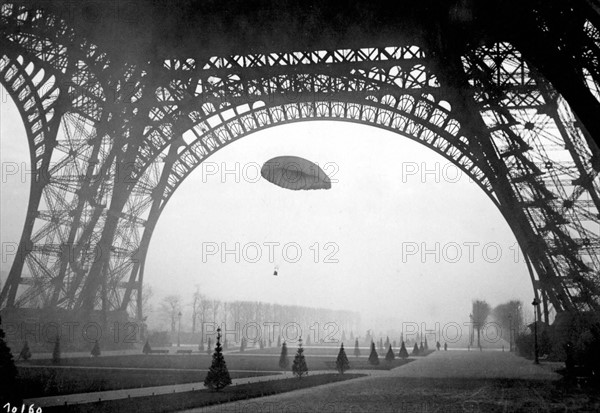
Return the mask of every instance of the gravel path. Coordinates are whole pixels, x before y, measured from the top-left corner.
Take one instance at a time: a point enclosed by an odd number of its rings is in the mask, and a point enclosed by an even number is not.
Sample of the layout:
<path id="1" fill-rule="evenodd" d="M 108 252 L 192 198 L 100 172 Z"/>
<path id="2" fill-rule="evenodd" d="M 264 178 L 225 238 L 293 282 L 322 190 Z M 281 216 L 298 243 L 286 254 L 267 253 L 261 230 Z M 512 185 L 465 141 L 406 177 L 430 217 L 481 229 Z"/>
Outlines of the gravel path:
<path id="1" fill-rule="evenodd" d="M 440 351 L 390 371 L 369 372 L 371 376 L 266 397 L 250 401 L 241 401 L 222 405 L 188 410 L 184 413 L 267 412 L 406 412 L 488 411 L 479 407 L 480 403 L 492 403 L 503 409 L 502 402 L 520 406 L 529 393 L 533 403 L 540 404 L 539 395 L 525 387 L 499 390 L 489 382 L 508 381 L 515 379 L 531 380 L 536 383 L 550 383 L 560 377 L 545 366 L 536 366 L 530 361 L 508 352 L 450 351 Z"/>

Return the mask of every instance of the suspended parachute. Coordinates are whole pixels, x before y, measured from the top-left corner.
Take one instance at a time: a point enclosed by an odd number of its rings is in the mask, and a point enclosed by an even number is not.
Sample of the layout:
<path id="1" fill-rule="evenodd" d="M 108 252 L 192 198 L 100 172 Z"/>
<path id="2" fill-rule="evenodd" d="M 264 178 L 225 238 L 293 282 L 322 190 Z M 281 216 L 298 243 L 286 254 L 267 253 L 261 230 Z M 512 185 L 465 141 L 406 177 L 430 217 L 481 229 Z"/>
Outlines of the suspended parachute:
<path id="1" fill-rule="evenodd" d="M 264 163 L 261 169 L 261 174 L 264 179 L 282 188 L 293 190 L 304 190 L 327 189 L 331 189 L 331 180 L 323 170 L 316 164 L 306 159 L 293 156 L 279 156 L 271 159 Z"/>

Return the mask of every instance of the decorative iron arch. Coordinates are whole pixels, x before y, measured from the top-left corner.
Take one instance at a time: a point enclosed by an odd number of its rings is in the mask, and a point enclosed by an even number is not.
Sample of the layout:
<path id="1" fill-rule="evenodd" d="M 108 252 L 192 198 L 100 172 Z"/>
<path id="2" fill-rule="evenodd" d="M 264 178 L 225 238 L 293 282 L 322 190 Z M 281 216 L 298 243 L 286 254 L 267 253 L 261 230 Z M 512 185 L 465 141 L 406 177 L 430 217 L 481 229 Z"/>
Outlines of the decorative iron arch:
<path id="1" fill-rule="evenodd" d="M 2 306 L 37 305 L 87 311 L 125 309 L 136 289 L 139 309 L 144 259 L 153 228 L 172 193 L 202 160 L 239 137 L 278 124 L 316 118 L 339 119 L 365 123 L 411 136 L 451 160 L 477 182 L 504 214 L 534 271 L 533 284 L 547 312 L 597 309 L 600 304 L 600 194 L 598 150 L 585 126 L 597 131 L 597 124 L 576 97 L 589 98 L 599 80 L 597 15 L 569 30 L 582 34 L 586 44 L 579 45 L 585 59 L 567 58 L 578 85 L 567 85 L 555 76 L 560 65 L 545 67 L 547 56 L 537 56 L 526 40 L 517 44 L 560 86 L 576 111 L 585 115 L 580 123 L 568 104 L 542 74 L 509 42 L 467 41 L 459 49 L 430 39 L 428 43 L 315 50 L 258 52 L 207 57 L 155 54 L 135 61 L 90 41 L 78 26 L 74 26 L 51 12 L 20 6 L 15 2 L 0 6 L 0 44 L 7 52 L 1 63 L 25 77 L 30 87 L 0 79 L 15 97 L 38 157 L 48 164 L 48 179 L 34 192 L 21 242 L 20 262 L 27 259 L 32 273 L 29 282 L 15 264 L 0 297 Z M 39 87 L 52 77 L 59 97 L 49 105 Z M 540 11 L 547 28 L 556 24 L 552 10 Z M 558 42 L 567 49 L 573 46 L 557 27 Z M 43 139 L 38 133 L 35 119 L 42 121 Z M 94 260 L 94 248 L 104 253 L 101 260 Z M 584 78 L 588 78 L 586 93 L 580 91 Z M 17 297 L 18 285 L 25 284 L 25 291 Z M 42 84 L 35 78 L 43 67 Z M 29 92 L 33 83 L 38 99 Z M 33 71 L 28 72 L 29 62 L 34 62 Z M 35 104 L 29 106 L 28 92 Z"/>
<path id="2" fill-rule="evenodd" d="M 162 169 L 174 172 L 167 177 L 163 188 L 158 184 L 154 189 L 164 189 L 162 193 L 152 192 L 153 202 L 144 226 L 144 232 L 136 249 L 143 251 L 132 270 L 131 277 L 143 283 L 143 273 L 146 255 L 154 229 L 169 200 L 179 186 L 199 165 L 221 149 L 251 134 L 279 125 L 318 120 L 343 121 L 371 126 L 396 133 L 403 137 L 420 143 L 442 156 L 456 166 L 479 186 L 508 221 L 509 219 L 496 198 L 489 180 L 469 156 L 457 150 L 456 146 L 450 143 L 448 137 L 459 138 L 455 135 L 461 128 L 453 118 L 445 119 L 444 126 L 421 119 L 399 115 L 399 111 L 390 116 L 390 111 L 382 113 L 376 110 L 386 106 L 368 100 L 364 103 L 334 102 L 304 102 L 303 104 L 322 108 L 323 112 L 312 110 L 308 113 L 299 107 L 290 116 L 290 104 L 266 107 L 262 101 L 254 102 L 252 109 L 225 120 L 217 126 L 204 130 L 201 136 L 193 135 L 196 139 L 187 143 L 174 144 L 176 155 L 167 154 L 164 162 L 170 165 Z M 126 309 L 130 303 L 129 299 L 131 292 L 127 292 L 123 295 L 122 310 Z M 219 138 L 216 131 L 220 128 L 233 136 L 227 138 Z M 201 158 L 196 152 L 201 146 L 203 152 Z M 335 106 L 344 110 L 336 113 Z M 350 114 L 351 109 L 357 110 L 356 114 Z M 264 115 L 263 120 L 259 121 L 259 115 Z M 377 121 L 380 116 L 386 121 Z M 239 122 L 246 122 L 242 128 Z M 186 165 L 180 170 L 178 165 Z M 191 129 L 183 134 L 192 133 Z M 234 107 L 226 109 L 236 111 Z M 140 193 L 139 189 L 133 193 Z M 530 271 L 531 277 L 535 275 Z M 200 123 L 193 127 L 199 127 Z"/>
<path id="3" fill-rule="evenodd" d="M 450 116 L 450 111 L 426 98 L 416 98 L 410 95 L 401 95 L 400 100 L 390 95 L 384 95 L 379 102 L 373 97 L 360 103 L 352 101 L 325 101 L 301 102 L 267 106 L 261 101 L 256 101 L 242 111 L 238 107 L 226 108 L 233 114 L 225 120 L 221 111 L 212 117 L 219 117 L 219 122 L 207 127 L 208 121 L 199 122 L 192 128 L 182 134 L 183 142 L 176 143 L 177 153 L 171 169 L 175 172 L 161 198 L 160 208 L 161 212 L 172 194 L 180 184 L 199 164 L 217 151 L 231 143 L 247 135 L 276 125 L 299 122 L 305 120 L 336 120 L 353 122 L 372 126 L 397 133 L 420 143 L 446 158 L 476 182 L 497 205 L 491 185 L 465 142 L 466 138 L 460 135 L 460 124 Z M 420 117 L 414 113 L 419 111 L 430 112 Z M 185 142 L 186 134 L 190 136 L 189 142 Z"/>
<path id="4" fill-rule="evenodd" d="M 502 207 L 494 195 L 493 186 L 489 179 L 493 174 L 487 165 L 475 156 L 476 150 L 468 147 L 469 140 L 463 136 L 459 136 L 460 124 L 450 116 L 450 110 L 444 109 L 437 113 L 443 113 L 443 125 L 429 124 L 429 117 L 435 118 L 435 111 L 429 110 L 425 119 L 407 117 L 418 106 L 414 103 L 419 94 L 403 95 L 382 94 L 379 90 L 379 100 L 374 96 L 375 92 L 363 98 L 363 103 L 356 103 L 360 101 L 344 95 L 345 102 L 308 100 L 291 103 L 282 103 L 278 105 L 275 98 L 270 106 L 255 98 L 246 96 L 249 102 L 242 111 L 224 102 L 217 111 L 214 105 L 205 103 L 208 107 L 205 112 L 194 125 L 170 146 L 170 151 L 166 152 L 162 177 L 157 182 L 151 195 L 154 199 L 141 241 L 140 250 L 147 251 L 152 232 L 161 213 L 173 192 L 195 167 L 218 149 L 249 133 L 280 123 L 288 123 L 311 117 L 329 119 L 339 119 L 348 116 L 348 120 L 362 122 L 398 132 L 399 129 L 410 136 L 416 132 L 419 137 L 423 130 L 444 132 L 444 125 L 456 126 L 455 135 L 446 134 L 446 139 L 438 139 L 447 143 L 446 149 L 464 148 L 464 152 L 459 150 L 450 157 L 447 150 L 443 150 L 432 144 L 439 135 L 434 132 L 421 142 L 452 161 L 475 180 L 490 196 L 507 220 L 511 224 L 510 210 Z M 516 69 L 531 87 L 537 91 L 538 85 L 531 79 L 525 65 L 520 63 Z M 570 301 L 569 295 L 561 298 L 553 297 L 552 301 L 559 306 Z M 142 268 L 145 255 L 141 255 L 141 264 L 135 266 L 130 279 L 131 285 L 136 276 L 136 271 Z M 539 283 L 530 266 L 530 258 L 526 252 L 525 257 L 534 284 Z M 530 242 L 525 236 L 516 234 L 521 246 L 527 251 L 524 244 Z M 363 117 L 365 105 L 372 108 L 372 119 Z M 405 109 L 402 104 L 395 103 L 410 101 L 409 110 L 398 110 L 398 106 Z M 430 103 L 431 95 L 423 93 L 421 97 Z M 197 113 L 193 108 L 188 106 L 189 113 Z M 352 116 L 352 108 L 361 115 Z M 537 272 L 541 272 L 540 267 L 549 263 L 537 265 Z M 416 129 L 407 130 L 408 125 L 416 126 Z M 185 133 L 191 135 L 191 139 L 185 139 Z M 479 169 L 479 164 L 485 169 L 487 174 Z M 513 49 L 507 45 L 499 49 Z M 385 121 L 377 121 L 382 114 Z M 511 226 L 515 232 L 514 219 Z M 233 92 L 233 98 L 239 96 Z M 534 99 L 543 100 L 540 96 Z M 240 89 L 247 90 L 248 86 Z M 124 305 L 129 303 L 125 300 Z"/>

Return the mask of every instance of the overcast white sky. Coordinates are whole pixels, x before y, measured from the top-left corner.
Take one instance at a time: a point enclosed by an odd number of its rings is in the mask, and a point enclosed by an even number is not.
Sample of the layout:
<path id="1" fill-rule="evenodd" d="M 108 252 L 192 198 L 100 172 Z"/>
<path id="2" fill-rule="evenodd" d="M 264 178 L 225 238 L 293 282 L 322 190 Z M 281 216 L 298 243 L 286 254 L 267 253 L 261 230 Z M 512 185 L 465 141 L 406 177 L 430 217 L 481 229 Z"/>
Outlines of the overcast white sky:
<path id="1" fill-rule="evenodd" d="M 516 257 L 515 239 L 500 213 L 479 187 L 463 175 L 457 179 L 458 170 L 442 157 L 410 139 L 375 128 L 351 123 L 316 121 L 276 127 L 251 135 L 219 151 L 189 177 L 171 199 L 155 230 L 147 261 L 145 281 L 152 285 L 157 297 L 177 293 L 189 299 L 197 283 L 206 294 L 223 299 L 245 299 L 359 311 L 366 324 L 393 317 L 403 321 L 467 321 L 472 299 L 483 298 L 493 305 L 515 298 L 529 303 L 534 292 L 524 262 Z M 2 271 L 8 271 L 13 257 L 6 255 L 7 244 L 18 242 L 23 225 L 30 181 L 23 182 L 19 174 L 7 175 L 12 163 L 27 163 L 29 158 L 25 134 L 18 113 L 3 89 L 0 110 L 0 153 L 2 164 L 1 211 Z M 325 168 L 334 181 L 331 190 L 307 191 L 288 191 L 256 178 L 259 166 L 268 159 L 283 155 L 293 155 L 307 158 Z M 232 251 L 239 242 L 240 259 L 237 263 L 234 253 L 221 257 L 222 244 Z M 269 261 L 269 247 L 264 243 L 280 243 L 274 249 L 274 263 Z M 439 254 L 422 254 L 423 247 L 435 251 L 437 242 Z M 220 250 L 214 255 L 202 254 L 215 246 Z M 293 263 L 298 246 L 303 256 Z M 256 261 L 256 243 L 263 255 Z M 274 266 L 279 265 L 279 276 L 273 277 Z M 239 171 L 222 176 L 224 169 L 235 170 Z M 285 255 L 282 247 L 290 243 Z M 423 175 L 425 167 L 432 173 Z"/>

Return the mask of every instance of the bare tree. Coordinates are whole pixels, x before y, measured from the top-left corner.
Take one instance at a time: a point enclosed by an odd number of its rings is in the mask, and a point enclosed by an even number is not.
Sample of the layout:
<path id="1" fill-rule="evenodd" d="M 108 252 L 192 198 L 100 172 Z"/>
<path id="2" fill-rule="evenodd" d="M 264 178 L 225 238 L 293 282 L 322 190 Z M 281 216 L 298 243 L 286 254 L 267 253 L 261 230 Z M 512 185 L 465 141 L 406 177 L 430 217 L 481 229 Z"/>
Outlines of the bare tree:
<path id="1" fill-rule="evenodd" d="M 223 301 L 222 306 L 222 312 L 221 310 L 222 315 L 222 319 L 221 321 L 226 324 L 227 324 L 228 312 L 228 308 L 230 305 L 231 304 L 227 301 Z M 226 338 L 225 336 L 224 339 Z"/>
<path id="2" fill-rule="evenodd" d="M 222 303 L 220 300 L 216 299 L 212 299 L 211 302 L 211 306 L 213 322 L 217 323 L 217 316 L 219 312 L 219 309 Z"/>
<path id="3" fill-rule="evenodd" d="M 254 321 L 262 325 L 263 321 L 263 313 L 264 305 L 262 302 L 258 301 L 254 303 L 254 309 L 253 307 L 254 313 Z"/>
<path id="4" fill-rule="evenodd" d="M 240 322 L 242 326 L 253 320 L 253 313 L 254 307 L 252 302 L 246 301 L 242 301 L 241 304 L 241 317 Z"/>
<path id="5" fill-rule="evenodd" d="M 146 283 L 142 285 L 142 314 L 143 314 L 147 317 L 149 313 L 151 313 L 153 309 L 151 304 L 150 303 L 150 299 L 151 299 L 153 295 L 153 291 L 152 286 Z"/>
<path id="6" fill-rule="evenodd" d="M 145 321 L 153 309 L 151 304 L 149 302 L 153 295 L 153 291 L 151 285 L 146 283 L 142 283 L 141 288 L 142 288 L 141 297 L 141 312 L 142 317 L 141 321 Z M 136 300 L 132 300 L 129 302 L 128 311 L 131 316 L 136 318 L 140 316 L 138 311 L 137 294 L 135 294 Z M 1 291 L 1 285 L 0 288 Z"/>
<path id="7" fill-rule="evenodd" d="M 205 295 L 201 295 L 199 310 L 198 314 L 200 319 L 201 339 L 202 344 L 204 341 L 204 325 L 208 316 L 208 313 L 211 308 L 211 300 L 207 297 Z"/>
<path id="8" fill-rule="evenodd" d="M 495 320 L 502 327 L 501 336 L 506 339 L 510 339 L 511 335 L 510 329 L 518 333 L 522 328 L 524 326 L 522 310 L 523 306 L 522 302 L 518 300 L 511 300 L 511 301 L 498 305 L 493 309 L 492 314 Z"/>
<path id="9" fill-rule="evenodd" d="M 242 302 L 237 300 L 231 303 L 230 302 L 229 310 L 231 314 L 232 319 L 234 323 L 240 323 L 241 321 Z"/>
<path id="10" fill-rule="evenodd" d="M 489 305 L 486 301 L 480 300 L 474 300 L 472 307 L 472 315 L 474 327 L 477 331 L 477 336 L 478 346 L 481 347 L 480 340 L 480 336 L 481 330 L 485 323 L 490 313 L 491 309 Z"/>
<path id="11" fill-rule="evenodd" d="M 311 326 L 318 325 L 324 325 L 329 322 L 335 322 L 343 329 L 343 325 L 353 325 L 358 323 L 359 317 L 357 313 L 346 311 L 337 311 L 321 308 L 315 308 L 293 305 L 287 305 L 273 304 L 256 301 L 241 301 L 237 300 L 231 302 L 210 298 L 200 293 L 198 285 L 191 300 L 187 305 L 191 307 L 192 332 L 197 332 L 199 323 L 201 324 L 202 342 L 204 341 L 204 326 L 207 321 L 212 321 L 216 323 L 230 321 L 234 324 L 239 323 L 242 327 L 249 322 L 255 322 L 262 326 L 266 322 L 277 322 L 281 324 L 296 322 L 300 324 L 303 331 L 311 332 Z M 172 333 L 176 331 L 178 314 L 181 310 L 181 301 L 179 296 L 167 296 L 161 303 L 160 309 L 162 316 L 170 321 Z M 264 338 L 278 339 L 271 332 L 264 331 Z M 316 333 L 315 338 L 322 337 Z"/>
<path id="12" fill-rule="evenodd" d="M 181 297 L 177 295 L 169 295 L 162 300 L 161 305 L 161 312 L 165 318 L 170 319 L 171 329 L 171 333 L 175 334 L 178 318 L 178 314 L 181 310 Z"/>
<path id="13" fill-rule="evenodd" d="M 200 293 L 198 285 L 191 302 L 192 312 L 192 333 L 195 333 L 196 331 L 198 320 L 200 323 L 201 337 L 201 341 L 203 344 L 204 336 L 204 326 L 209 312 L 212 308 L 212 305 L 215 300 L 210 299 L 206 296 Z M 213 311 L 213 320 L 216 314 Z M 219 302 L 217 309 L 220 304 Z"/>
<path id="14" fill-rule="evenodd" d="M 192 334 L 194 334 L 196 330 L 196 325 L 198 316 L 201 308 L 202 296 L 200 293 L 199 288 L 200 287 L 196 286 L 196 290 L 193 295 L 191 304 L 192 310 Z"/>

